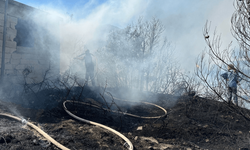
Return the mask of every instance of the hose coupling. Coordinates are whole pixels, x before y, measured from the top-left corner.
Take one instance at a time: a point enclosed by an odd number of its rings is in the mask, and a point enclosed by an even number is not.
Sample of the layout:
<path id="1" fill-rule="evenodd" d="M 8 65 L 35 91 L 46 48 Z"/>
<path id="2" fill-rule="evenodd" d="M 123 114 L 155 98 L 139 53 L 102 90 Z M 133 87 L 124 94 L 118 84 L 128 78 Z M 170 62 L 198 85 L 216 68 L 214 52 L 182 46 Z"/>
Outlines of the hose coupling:
<path id="1" fill-rule="evenodd" d="M 126 142 L 122 145 L 125 147 L 129 149 L 130 149 L 130 147 L 128 143 Z"/>
<path id="2" fill-rule="evenodd" d="M 127 111 L 125 111 L 124 110 L 123 115 L 126 115 L 127 113 Z"/>
<path id="3" fill-rule="evenodd" d="M 27 124 L 27 120 L 23 118 L 22 121 L 21 119 L 22 124 L 26 125 Z"/>

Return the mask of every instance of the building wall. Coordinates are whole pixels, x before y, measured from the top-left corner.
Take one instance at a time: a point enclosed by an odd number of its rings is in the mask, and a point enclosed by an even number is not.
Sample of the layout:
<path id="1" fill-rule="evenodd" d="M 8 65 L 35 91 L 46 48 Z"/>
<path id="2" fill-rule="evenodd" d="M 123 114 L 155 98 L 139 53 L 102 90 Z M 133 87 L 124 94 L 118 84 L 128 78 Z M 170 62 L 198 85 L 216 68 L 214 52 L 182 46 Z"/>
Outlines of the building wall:
<path id="1" fill-rule="evenodd" d="M 23 79 L 25 73 L 27 76 L 27 83 L 36 83 L 42 81 L 46 70 L 50 68 L 50 72 L 54 74 L 59 74 L 60 70 L 60 46 L 59 39 L 53 35 L 48 31 L 48 33 L 41 32 L 39 29 L 52 30 L 59 34 L 58 22 L 55 22 L 55 24 L 51 23 L 51 25 L 48 29 L 39 26 L 46 23 L 46 19 L 43 20 L 43 22 L 37 22 L 36 17 L 44 16 L 45 19 L 48 14 L 47 13 L 40 11 L 26 5 L 10 0 L 8 7 L 8 18 L 7 27 L 5 53 L 5 76 L 14 78 L 18 78 Z M 33 22 L 37 29 L 33 31 L 34 39 L 34 46 L 30 47 L 18 46 L 15 40 L 17 33 L 16 25 L 17 25 L 19 20 L 28 20 Z M 2 58 L 3 30 L 4 22 L 4 13 L 5 1 L 0 0 L 0 61 Z M 1 60 L 0 62 L 0 68 L 1 66 Z"/>

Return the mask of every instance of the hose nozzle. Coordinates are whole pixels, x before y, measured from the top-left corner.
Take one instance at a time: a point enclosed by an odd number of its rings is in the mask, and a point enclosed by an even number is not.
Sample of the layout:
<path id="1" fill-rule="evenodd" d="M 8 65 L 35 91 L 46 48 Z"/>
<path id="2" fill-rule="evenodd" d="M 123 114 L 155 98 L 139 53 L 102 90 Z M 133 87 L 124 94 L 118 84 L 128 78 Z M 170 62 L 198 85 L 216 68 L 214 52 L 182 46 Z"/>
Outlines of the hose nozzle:
<path id="1" fill-rule="evenodd" d="M 26 125 L 27 124 L 27 120 L 25 119 L 23 119 L 21 120 L 22 124 Z"/>

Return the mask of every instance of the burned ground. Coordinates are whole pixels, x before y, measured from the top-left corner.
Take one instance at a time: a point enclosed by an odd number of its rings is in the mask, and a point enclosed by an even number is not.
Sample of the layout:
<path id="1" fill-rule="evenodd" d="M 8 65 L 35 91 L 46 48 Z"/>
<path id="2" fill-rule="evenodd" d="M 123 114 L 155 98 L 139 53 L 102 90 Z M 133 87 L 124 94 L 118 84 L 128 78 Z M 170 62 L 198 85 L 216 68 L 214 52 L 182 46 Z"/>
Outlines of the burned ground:
<path id="1" fill-rule="evenodd" d="M 210 149 L 214 150 L 229 149 L 250 148 L 250 144 L 249 140 L 250 136 L 250 125 L 248 120 L 236 110 L 239 110 L 245 114 L 250 114 L 249 110 L 244 109 L 234 106 L 229 107 L 226 103 L 204 98 L 185 96 L 177 97 L 169 95 L 159 94 L 150 94 L 145 101 L 153 100 L 154 103 L 166 109 L 169 113 L 166 117 L 158 119 L 145 119 L 135 118 L 121 114 L 114 113 L 94 107 L 84 105 L 68 103 L 67 106 L 69 110 L 80 117 L 106 125 L 117 130 L 131 140 L 136 150 L 155 149 L 178 149 L 189 150 Z M 0 102 L 0 113 L 10 113 L 14 115 L 22 116 L 38 126 L 60 143 L 72 150 L 79 149 L 86 150 L 125 149 L 123 140 L 116 135 L 102 128 L 84 123 L 74 119 L 67 114 L 63 109 L 62 105 L 62 101 L 54 102 L 55 108 L 32 109 L 22 106 L 8 102 Z M 25 125 L 8 118 L 0 117 L 0 150 L 28 150 L 41 149 L 54 150 L 58 148 L 48 142 L 40 135 Z M 163 111 L 155 107 L 139 103 L 120 103 L 117 101 L 120 110 L 137 115 L 148 116 L 153 116 L 164 115 Z M 86 89 L 82 94 L 86 96 L 81 97 L 84 101 L 97 106 L 103 106 L 99 93 L 92 93 L 91 89 Z M 44 103 L 48 103 L 54 99 L 50 92 L 48 97 Z M 37 103 L 42 104 L 42 102 L 35 99 L 30 104 L 31 107 Z M 46 92 L 43 93 L 39 93 L 44 96 Z M 139 126 L 143 130 L 138 130 Z M 95 98 L 100 100 L 95 101 Z M 104 106 L 106 108 L 110 106 Z M 114 108 L 118 108 L 113 105 Z"/>

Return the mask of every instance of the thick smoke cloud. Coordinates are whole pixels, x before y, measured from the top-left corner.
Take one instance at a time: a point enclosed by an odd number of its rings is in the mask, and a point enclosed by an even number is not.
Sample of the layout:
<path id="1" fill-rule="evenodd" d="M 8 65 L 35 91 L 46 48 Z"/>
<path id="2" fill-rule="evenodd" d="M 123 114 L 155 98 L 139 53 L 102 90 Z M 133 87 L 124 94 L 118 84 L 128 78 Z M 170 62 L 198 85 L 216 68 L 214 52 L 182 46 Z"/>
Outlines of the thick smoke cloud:
<path id="1" fill-rule="evenodd" d="M 60 71 L 62 73 L 67 70 L 73 61 L 77 64 L 75 70 L 77 72 L 82 72 L 84 69 L 84 64 L 80 61 L 74 61 L 73 58 L 82 53 L 89 48 L 92 54 L 103 48 L 107 34 L 110 30 L 123 29 L 129 24 L 135 23 L 139 17 L 143 17 L 145 20 L 149 20 L 155 17 L 161 21 L 165 29 L 163 34 L 167 37 L 168 41 L 171 41 L 175 48 L 175 56 L 171 58 L 176 58 L 183 70 L 188 71 L 192 71 L 195 66 L 196 57 L 200 54 L 205 47 L 205 44 L 202 33 L 202 29 L 207 20 L 212 22 L 211 30 L 217 27 L 218 34 L 222 34 L 222 49 L 226 47 L 229 42 L 233 39 L 230 32 L 230 17 L 234 11 L 233 4 L 233 0 L 219 0 L 202 1 L 198 0 L 188 1 L 183 0 L 177 1 L 165 0 L 167 1 L 143 0 L 122 0 L 124 1 L 109 0 L 100 4 L 97 0 L 91 0 L 83 5 L 80 3 L 73 5 L 70 8 L 61 1 L 57 1 L 57 5 L 53 2 L 43 5 L 34 2 L 26 3 L 25 4 L 32 6 L 50 14 L 43 21 L 43 17 L 39 17 L 39 14 L 33 14 L 34 18 L 38 24 L 47 28 L 53 37 L 60 39 L 61 43 L 60 55 L 61 63 Z M 60 33 L 56 32 L 52 28 L 48 28 L 60 17 Z M 59 52 L 53 50 L 49 52 L 51 56 Z M 40 36 L 45 34 L 41 32 Z M 139 95 L 135 95 L 136 99 Z"/>
<path id="2" fill-rule="evenodd" d="M 176 45 L 176 50 L 178 54 L 179 58 L 181 64 L 184 69 L 189 69 L 193 70 L 196 58 L 201 52 L 205 47 L 205 42 L 202 34 L 202 30 L 206 21 L 211 21 L 211 32 L 213 33 L 214 28 L 217 27 L 217 33 L 221 34 L 223 43 L 222 44 L 222 49 L 226 48 L 227 44 L 233 39 L 230 32 L 230 22 L 231 16 L 234 11 L 233 0 L 221 0 L 217 1 L 215 0 L 207 1 L 203 1 L 195 0 L 193 1 L 166 1 L 159 3 L 151 2 L 146 12 L 145 16 L 150 17 L 155 16 L 161 19 L 164 23 L 167 29 L 165 33 L 170 40 Z"/>
<path id="3" fill-rule="evenodd" d="M 171 1 L 135 0 L 137 1 L 131 0 L 119 1 L 109 0 L 100 4 L 95 0 L 87 1 L 84 5 L 82 3 L 76 4 L 69 8 L 61 1 L 57 1 L 58 6 L 51 2 L 47 5 L 44 5 L 28 3 L 30 5 L 58 16 L 62 17 L 64 21 L 62 25 L 62 31 L 61 35 L 68 37 L 68 43 L 61 50 L 61 59 L 62 57 L 61 68 L 63 72 L 70 62 L 69 56 L 73 54 L 73 46 L 75 41 L 83 41 L 90 49 L 95 50 L 100 46 L 96 43 L 92 45 L 89 43 L 105 38 L 99 29 L 106 25 L 112 25 L 123 29 L 126 25 L 136 21 L 142 15 L 146 20 L 155 17 L 161 20 L 166 28 L 165 33 L 166 36 L 176 47 L 177 60 L 181 60 L 180 63 L 183 69 L 193 70 L 195 63 L 196 56 L 205 48 L 205 43 L 202 34 L 202 29 L 207 20 L 212 22 L 211 30 L 217 27 L 218 34 L 221 34 L 223 43 L 222 44 L 222 48 L 226 47 L 229 42 L 233 39 L 230 32 L 230 17 L 234 11 L 233 4 L 233 0 L 221 0 L 201 1 L 197 0 L 191 1 Z"/>

